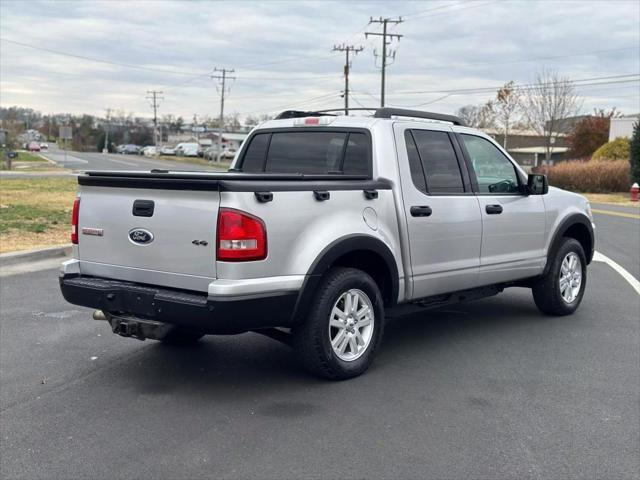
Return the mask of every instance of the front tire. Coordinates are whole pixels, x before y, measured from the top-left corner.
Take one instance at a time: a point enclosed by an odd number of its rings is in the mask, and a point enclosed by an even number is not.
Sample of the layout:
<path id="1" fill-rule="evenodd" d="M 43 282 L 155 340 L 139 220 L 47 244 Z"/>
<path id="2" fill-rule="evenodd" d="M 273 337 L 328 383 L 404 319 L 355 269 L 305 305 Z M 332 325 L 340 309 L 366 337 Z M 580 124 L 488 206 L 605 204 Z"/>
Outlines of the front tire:
<path id="1" fill-rule="evenodd" d="M 363 373 L 371 364 L 382 339 L 384 327 L 384 312 L 383 301 L 378 287 L 373 279 L 363 271 L 352 268 L 339 267 L 330 270 L 323 278 L 320 286 L 309 308 L 309 314 L 306 321 L 293 330 L 293 344 L 302 365 L 313 374 L 333 380 L 341 380 L 355 377 Z"/>
<path id="2" fill-rule="evenodd" d="M 535 303 L 539 310 L 548 315 L 560 316 L 572 314 L 579 306 L 583 297 L 587 279 L 587 266 L 585 253 L 580 243 L 572 238 L 565 238 L 550 260 L 551 264 L 546 274 L 535 283 L 532 290 Z"/>

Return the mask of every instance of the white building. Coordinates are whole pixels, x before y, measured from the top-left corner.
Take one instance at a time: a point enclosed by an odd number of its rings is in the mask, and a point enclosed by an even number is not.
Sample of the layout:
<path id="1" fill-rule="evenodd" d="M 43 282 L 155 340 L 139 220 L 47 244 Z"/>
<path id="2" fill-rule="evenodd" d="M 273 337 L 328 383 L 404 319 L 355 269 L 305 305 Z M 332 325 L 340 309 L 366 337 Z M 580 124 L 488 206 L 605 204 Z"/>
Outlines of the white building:
<path id="1" fill-rule="evenodd" d="M 633 127 L 636 122 L 640 121 L 640 115 L 629 115 L 623 117 L 615 118 L 611 118 L 609 136 L 609 142 L 619 137 L 623 137 L 630 138 L 633 132 Z"/>

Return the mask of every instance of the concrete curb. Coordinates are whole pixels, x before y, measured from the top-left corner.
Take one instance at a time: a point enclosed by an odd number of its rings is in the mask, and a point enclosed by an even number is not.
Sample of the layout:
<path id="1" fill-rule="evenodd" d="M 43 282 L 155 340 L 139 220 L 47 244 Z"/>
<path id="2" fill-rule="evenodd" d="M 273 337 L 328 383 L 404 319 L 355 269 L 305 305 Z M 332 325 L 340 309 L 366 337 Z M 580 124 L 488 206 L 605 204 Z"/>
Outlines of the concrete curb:
<path id="1" fill-rule="evenodd" d="M 70 244 L 60 246 L 21 251 L 0 254 L 0 267 L 14 265 L 20 263 L 37 261 L 60 257 L 60 258 L 65 257 L 70 255 L 72 251 L 72 245 Z"/>

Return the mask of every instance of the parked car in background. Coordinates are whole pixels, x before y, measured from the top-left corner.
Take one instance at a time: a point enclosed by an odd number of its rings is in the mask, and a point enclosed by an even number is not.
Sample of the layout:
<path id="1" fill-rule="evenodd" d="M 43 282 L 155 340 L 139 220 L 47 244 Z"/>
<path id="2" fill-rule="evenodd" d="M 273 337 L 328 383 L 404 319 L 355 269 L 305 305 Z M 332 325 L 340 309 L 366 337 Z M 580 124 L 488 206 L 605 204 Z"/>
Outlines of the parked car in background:
<path id="1" fill-rule="evenodd" d="M 218 151 L 217 146 L 213 146 L 204 150 L 203 157 L 208 160 L 213 161 L 217 160 L 217 153 Z M 236 150 L 232 148 L 227 148 L 224 144 L 222 149 L 221 159 L 226 160 L 232 160 L 235 156 Z"/>
<path id="2" fill-rule="evenodd" d="M 163 146 L 162 148 L 161 146 L 159 153 L 162 155 L 176 155 L 176 148 L 172 146 Z"/>
<path id="3" fill-rule="evenodd" d="M 39 143 L 37 142 L 29 142 L 28 147 L 27 145 L 27 150 L 33 152 L 37 152 L 41 151 L 41 147 Z"/>
<path id="4" fill-rule="evenodd" d="M 145 146 L 140 150 L 140 154 L 148 157 L 155 156 L 156 154 L 156 147 L 154 146 Z"/>
<path id="5" fill-rule="evenodd" d="M 180 143 L 176 146 L 176 150 L 175 154 L 180 156 L 193 157 L 198 157 L 198 150 L 199 146 L 198 143 Z"/>
<path id="6" fill-rule="evenodd" d="M 122 144 L 124 145 L 119 145 L 116 150 L 117 153 L 124 154 L 138 154 L 140 150 L 140 147 L 136 145 L 132 144 Z"/>
<path id="7" fill-rule="evenodd" d="M 232 160 L 234 159 L 236 154 L 236 150 L 232 148 L 230 148 L 223 151 L 222 157 L 223 159 Z"/>
<path id="8" fill-rule="evenodd" d="M 49 146 L 48 147 L 48 143 L 44 142 L 42 142 L 38 145 L 40 145 L 40 149 L 43 150 L 48 150 Z"/>

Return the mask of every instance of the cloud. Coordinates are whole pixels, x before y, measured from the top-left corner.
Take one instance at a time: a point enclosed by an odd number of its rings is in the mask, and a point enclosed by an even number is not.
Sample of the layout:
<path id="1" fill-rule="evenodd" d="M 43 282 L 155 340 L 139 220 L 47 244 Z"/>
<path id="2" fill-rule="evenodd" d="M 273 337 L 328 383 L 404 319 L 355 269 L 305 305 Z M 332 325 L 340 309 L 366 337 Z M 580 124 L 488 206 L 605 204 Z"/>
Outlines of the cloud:
<path id="1" fill-rule="evenodd" d="M 123 109 L 138 115 L 151 115 L 145 92 L 151 88 L 165 91 L 161 114 L 217 116 L 219 99 L 215 81 L 205 75 L 216 66 L 236 69 L 226 107 L 228 112 L 265 113 L 284 107 L 313 108 L 341 107 L 343 54 L 331 51 L 333 44 L 345 42 L 364 45 L 366 49 L 352 60 L 351 83 L 355 104 L 378 105 L 380 79 L 373 49 L 380 53 L 380 37 L 363 38 L 369 16 L 406 14 L 406 22 L 389 28 L 404 37 L 390 46 L 397 54 L 387 73 L 387 100 L 394 105 L 411 106 L 435 102 L 423 107 L 448 113 L 465 104 L 484 102 L 494 94 L 487 92 L 445 95 L 438 93 L 415 95 L 404 92 L 496 87 L 512 79 L 526 85 L 542 67 L 551 68 L 572 79 L 640 73 L 640 3 L 632 1 L 591 1 L 521 2 L 517 1 L 355 2 L 324 1 L 217 2 L 113 1 L 1 2 L 0 23 L 3 38 L 45 48 L 113 62 L 140 66 L 150 70 L 129 68 L 59 55 L 5 42 L 0 43 L 0 102 L 5 106 L 17 104 L 44 111 L 103 114 L 105 108 Z M 616 107 L 629 114 L 640 110 L 639 84 L 635 83 L 580 87 L 585 99 L 584 109 Z M 366 31 L 379 31 L 379 25 L 371 24 Z"/>

